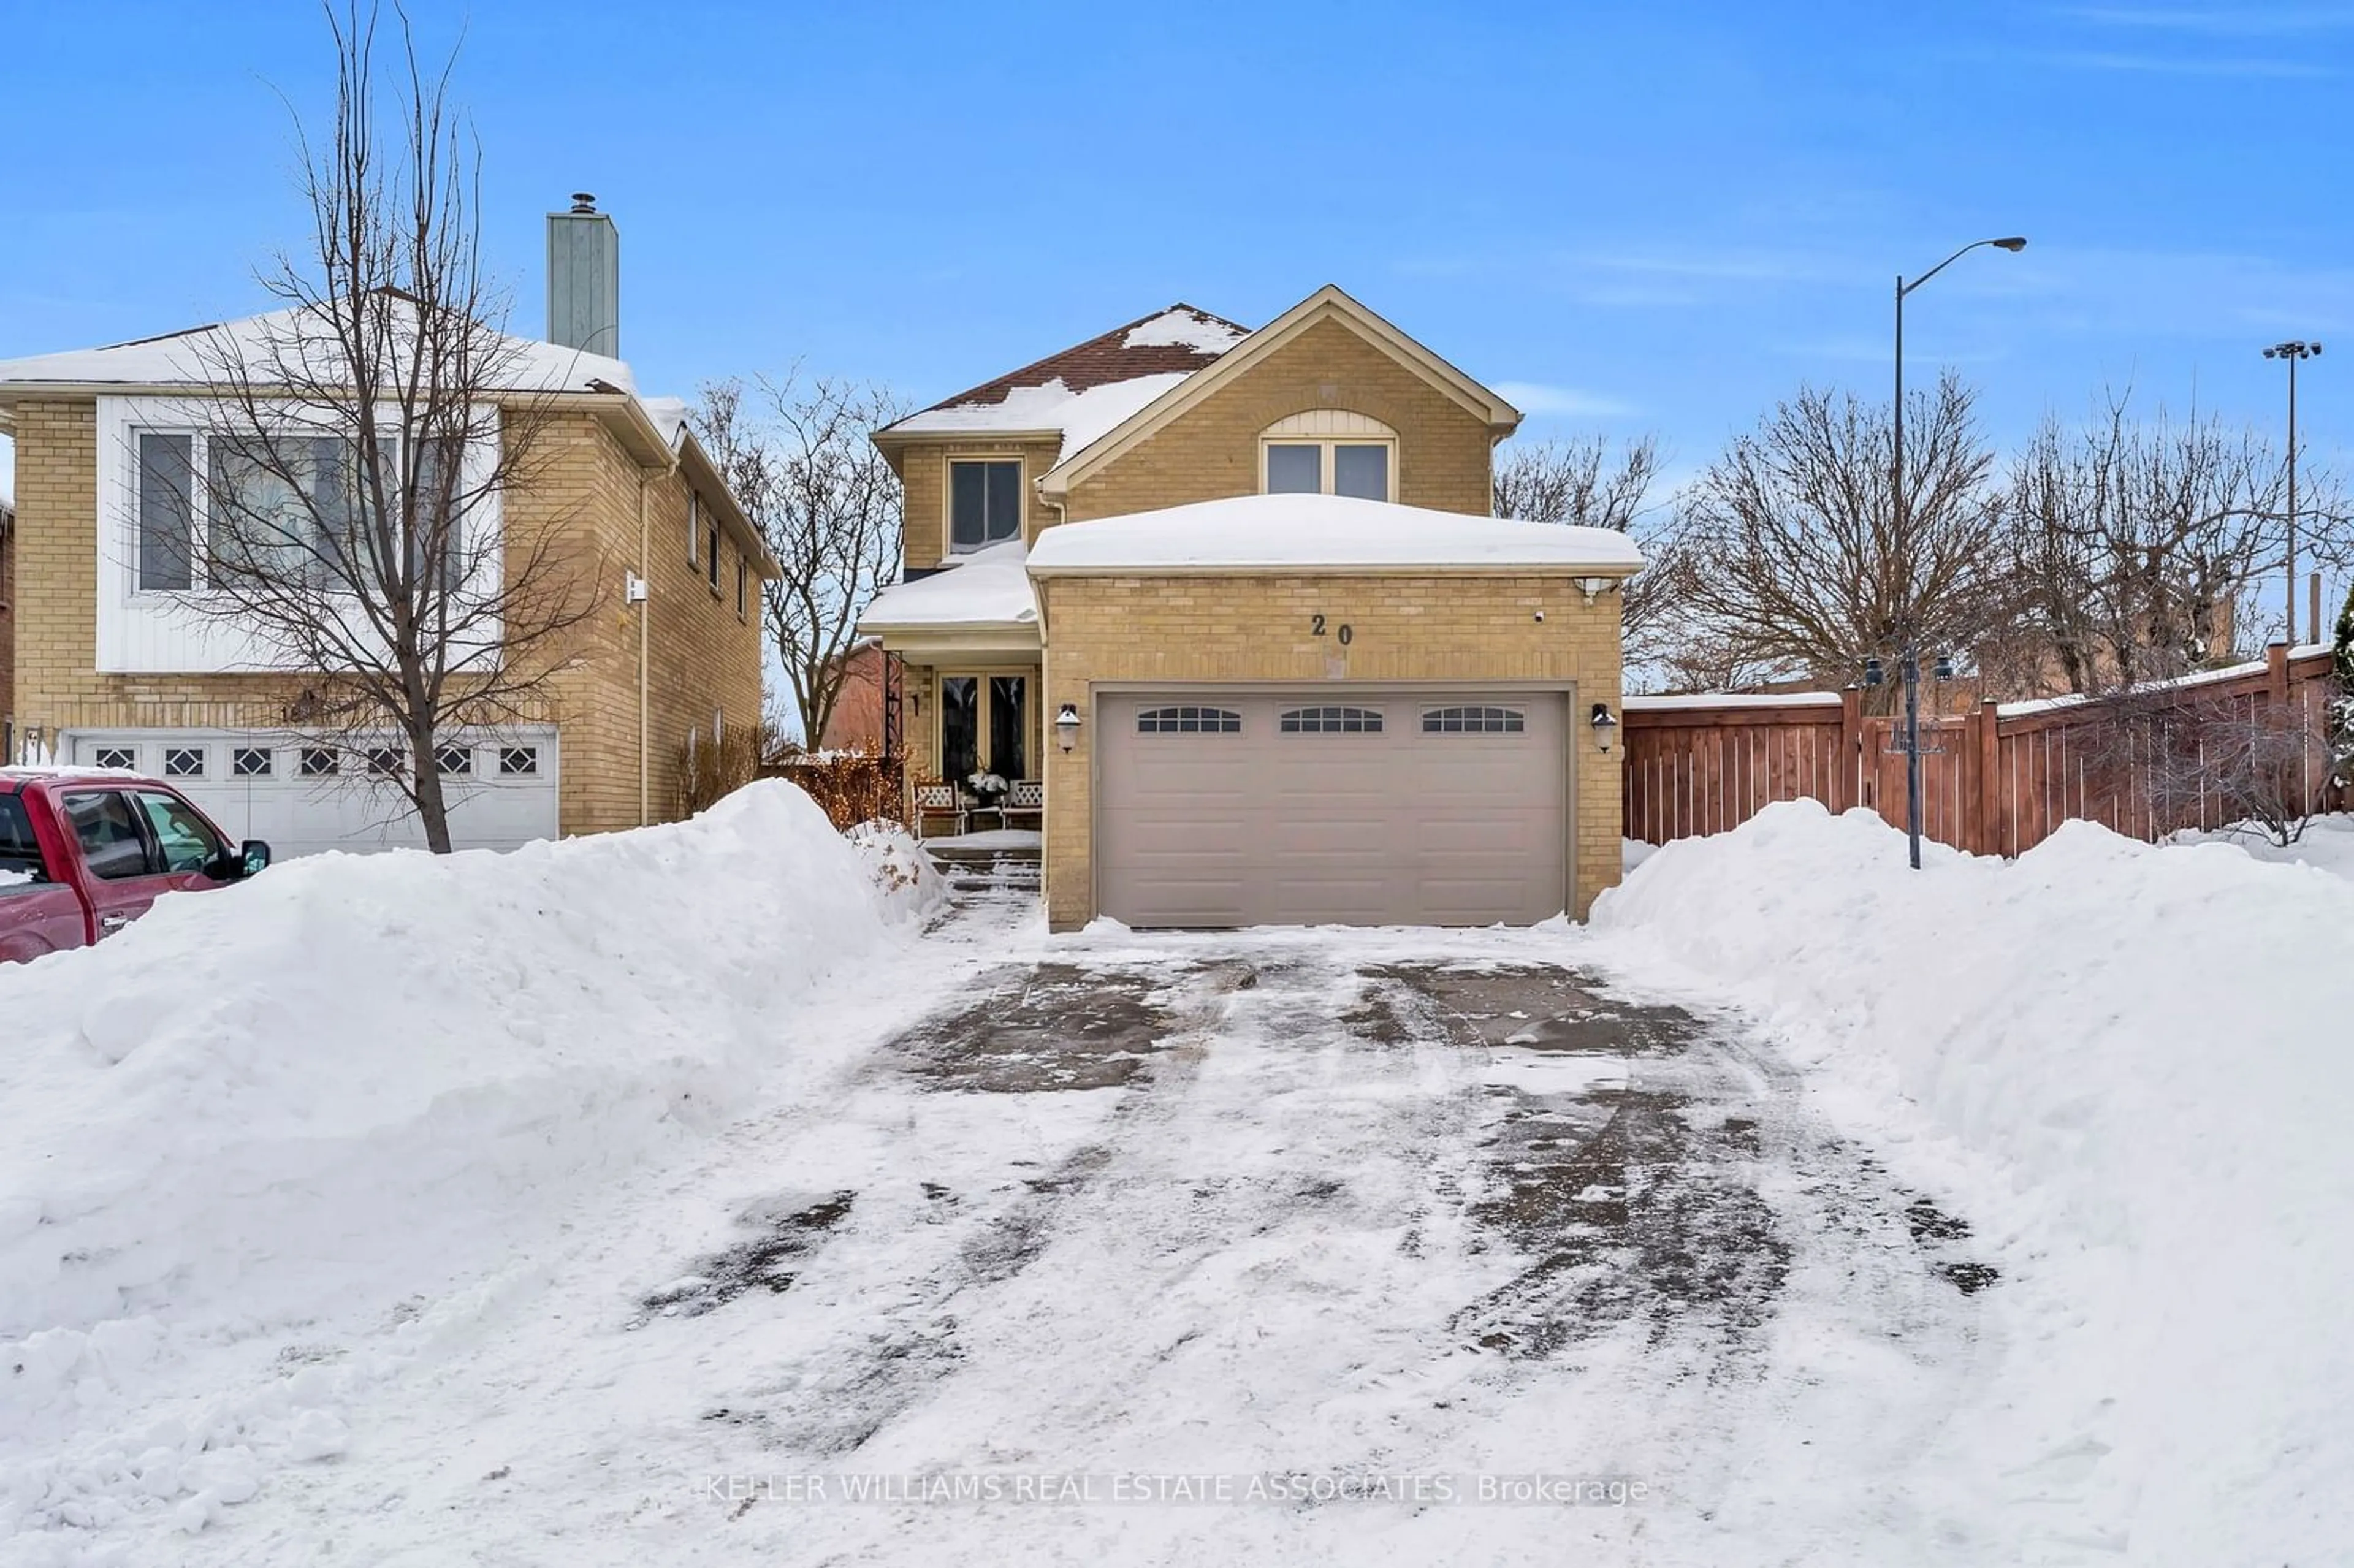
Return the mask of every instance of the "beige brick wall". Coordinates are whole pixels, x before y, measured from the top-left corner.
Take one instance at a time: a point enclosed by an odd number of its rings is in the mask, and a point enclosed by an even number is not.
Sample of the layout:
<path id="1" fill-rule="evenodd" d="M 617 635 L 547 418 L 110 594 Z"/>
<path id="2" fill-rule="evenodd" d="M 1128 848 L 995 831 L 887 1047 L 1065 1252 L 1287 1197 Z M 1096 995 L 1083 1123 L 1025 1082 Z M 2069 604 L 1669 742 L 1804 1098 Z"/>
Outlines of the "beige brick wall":
<path id="1" fill-rule="evenodd" d="M 15 541 L 12 522 L 0 515 L 0 722 L 11 718 L 15 712 Z"/>
<path id="2" fill-rule="evenodd" d="M 1200 404 L 1076 485 L 1066 501 L 1066 518 L 1075 522 L 1259 492 L 1258 437 L 1267 427 L 1288 416 L 1318 408 L 1345 409 L 1378 418 L 1398 432 L 1398 500 L 1407 504 L 1485 515 L 1490 512 L 1490 431 L 1484 422 L 1416 373 L 1335 319 L 1315 324 L 1217 389 Z"/>
<path id="3" fill-rule="evenodd" d="M 1598 893 L 1620 880 L 1621 758 L 1597 749 L 1583 715 L 1596 700 L 1619 709 L 1621 680 L 1618 599 L 1606 593 L 1589 609 L 1580 589 L 1559 577 L 1059 577 L 1040 584 L 1046 627 L 1044 712 L 1070 702 L 1088 715 L 1096 682 L 1149 682 L 1172 687 L 1227 681 L 1305 685 L 1417 681 L 1575 683 L 1575 703 L 1568 728 L 1573 767 L 1575 916 L 1583 919 Z M 1056 930 L 1073 929 L 1093 917 L 1091 722 L 1070 755 L 1048 747 L 1045 877 L 1050 923 Z M 1310 635 L 1311 615 L 1352 626 L 1352 644 Z"/>
<path id="4" fill-rule="evenodd" d="M 734 610 L 734 544 L 727 543 L 717 599 L 684 556 L 685 482 L 674 473 L 645 475 L 652 603 L 642 609 L 623 605 L 623 574 L 639 567 L 641 470 L 595 416 L 561 413 L 533 429 L 530 482 L 503 497 L 511 573 L 539 538 L 559 542 L 567 595 L 597 608 L 546 659 L 554 666 L 545 715 L 561 726 L 560 825 L 567 834 L 633 826 L 640 821 L 638 690 L 640 617 L 649 616 L 649 791 L 652 821 L 678 812 L 676 755 L 691 725 L 708 726 L 716 705 L 730 726 L 758 724 L 760 711 L 760 648 L 757 609 L 740 622 Z M 18 508 L 17 719 L 49 732 L 67 727 L 175 726 L 274 728 L 302 683 L 281 676 L 100 674 L 95 668 L 97 471 L 95 402 L 85 400 L 16 404 Z"/>
<path id="5" fill-rule="evenodd" d="M 956 458 L 1017 458 L 1023 462 L 1023 537 L 1034 537 L 1044 510 L 1034 493 L 1034 482 L 1054 467 L 1059 457 L 1060 440 L 1026 443 L 965 440 L 925 442 L 904 449 L 898 464 L 904 490 L 904 567 L 912 571 L 938 567 L 949 548 L 948 465 Z"/>

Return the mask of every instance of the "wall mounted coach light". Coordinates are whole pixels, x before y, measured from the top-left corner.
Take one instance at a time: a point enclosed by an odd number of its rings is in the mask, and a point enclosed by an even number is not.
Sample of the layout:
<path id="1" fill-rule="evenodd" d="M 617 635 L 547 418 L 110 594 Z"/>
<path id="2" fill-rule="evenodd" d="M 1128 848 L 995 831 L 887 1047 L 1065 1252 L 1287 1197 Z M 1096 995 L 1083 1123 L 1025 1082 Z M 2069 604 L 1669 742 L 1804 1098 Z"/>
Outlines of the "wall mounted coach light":
<path id="1" fill-rule="evenodd" d="M 1059 747 L 1063 752 L 1069 753 L 1074 749 L 1081 724 L 1075 704 L 1066 703 L 1061 705 L 1055 722 L 1055 728 Z"/>
<path id="2" fill-rule="evenodd" d="M 1596 738 L 1599 749 L 1606 753 L 1610 748 L 1613 733 L 1618 723 L 1606 703 L 1595 703 L 1592 708 L 1590 723 Z"/>

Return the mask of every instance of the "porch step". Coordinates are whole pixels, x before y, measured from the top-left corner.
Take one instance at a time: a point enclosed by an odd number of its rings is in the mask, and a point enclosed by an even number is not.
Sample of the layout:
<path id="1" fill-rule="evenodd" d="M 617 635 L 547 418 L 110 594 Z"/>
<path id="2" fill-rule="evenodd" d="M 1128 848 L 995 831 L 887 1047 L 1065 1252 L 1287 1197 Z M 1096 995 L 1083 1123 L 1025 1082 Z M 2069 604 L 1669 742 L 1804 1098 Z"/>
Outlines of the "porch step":
<path id="1" fill-rule="evenodd" d="M 970 845 L 928 842 L 925 847 L 932 861 L 947 879 L 951 892 L 961 895 L 1002 893 L 1036 894 L 1042 886 L 1042 854 L 1037 845 Z"/>

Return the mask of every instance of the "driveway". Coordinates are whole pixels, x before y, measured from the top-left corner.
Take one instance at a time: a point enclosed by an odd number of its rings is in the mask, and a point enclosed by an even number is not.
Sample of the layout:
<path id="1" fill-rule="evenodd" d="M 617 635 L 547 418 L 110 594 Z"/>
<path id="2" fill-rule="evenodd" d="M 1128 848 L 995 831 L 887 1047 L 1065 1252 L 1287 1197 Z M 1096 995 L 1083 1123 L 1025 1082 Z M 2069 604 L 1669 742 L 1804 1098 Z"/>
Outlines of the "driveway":
<path id="1" fill-rule="evenodd" d="M 799 1562 L 936 1561 L 960 1549 L 1039 1561 L 1447 1560 L 1551 1561 L 1583 1542 L 1615 1561 L 1744 1561 L 1765 1520 L 1819 1543 L 1902 1539 L 1914 1562 L 1936 1554 L 1905 1468 L 1930 1441 L 1967 1371 L 1984 1271 L 1970 1258 L 1967 1224 L 1935 1210 L 1802 1109 L 1791 1076 L 1739 1027 L 1614 988 L 1575 962 L 1576 933 L 1318 932 L 1105 938 L 991 969 L 878 1051 L 800 1167 L 868 1173 L 747 1220 L 737 1249 L 680 1262 L 694 1277 L 740 1280 L 743 1257 L 785 1257 L 754 1309 L 790 1322 L 770 1361 L 702 1419 L 733 1432 L 748 1487 L 729 1505 L 732 1527 Z M 680 1333 L 705 1302 L 649 1299 L 651 1334 Z M 1939 1521 L 1963 1559 L 1967 1521 Z"/>
<path id="2" fill-rule="evenodd" d="M 1768 1044 L 1736 1022 L 1626 989 L 1585 931 L 1307 931 L 1045 938 L 1025 900 L 983 898 L 950 920 L 890 976 L 864 977 L 848 1038 L 785 1044 L 840 1061 L 827 1080 L 716 1132 L 696 1160 L 634 1181 L 461 1304 L 436 1304 L 433 1334 L 388 1326 L 404 1360 L 366 1399 L 342 1465 L 292 1473 L 224 1530 L 190 1539 L 189 1562 L 906 1563 L 1968 1563 L 2000 1554 L 1967 1502 L 1942 1490 L 1935 1446 L 1979 1359 L 1985 1286 L 1965 1218 L 1939 1213 L 1816 1110 Z"/>

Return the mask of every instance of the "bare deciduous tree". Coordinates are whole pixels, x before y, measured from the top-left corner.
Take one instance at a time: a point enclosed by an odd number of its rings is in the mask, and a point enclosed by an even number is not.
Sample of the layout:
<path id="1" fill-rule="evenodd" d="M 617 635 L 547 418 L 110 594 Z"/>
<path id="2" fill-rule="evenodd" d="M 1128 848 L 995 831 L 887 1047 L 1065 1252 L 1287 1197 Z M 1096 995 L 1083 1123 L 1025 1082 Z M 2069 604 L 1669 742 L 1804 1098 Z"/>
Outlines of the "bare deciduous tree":
<path id="1" fill-rule="evenodd" d="M 298 126 L 312 231 L 304 252 L 281 256 L 260 281 L 286 307 L 245 331 L 216 329 L 192 346 L 208 391 L 192 435 L 144 440 L 138 460 L 163 514 L 178 496 L 180 560 L 157 539 L 154 569 L 192 579 L 191 610 L 248 643 L 257 668 L 301 672 L 287 719 L 335 740 L 408 800 L 435 853 L 451 848 L 440 747 L 456 731 L 527 716 L 567 651 L 567 636 L 597 605 L 553 519 L 525 528 L 498 503 L 541 469 L 536 445 L 553 352 L 502 333 L 505 306 L 482 269 L 473 216 L 480 156 L 449 97 L 454 58 L 427 68 L 404 16 L 395 59 L 379 60 L 376 10 L 327 10 L 338 58 L 331 132 L 316 143 Z"/>
<path id="2" fill-rule="evenodd" d="M 2253 651 L 2275 625 L 2253 601 L 2263 574 L 2277 568 L 2285 549 L 2285 470 L 2277 452 L 2262 437 L 2207 419 L 2135 421 L 2128 394 L 2110 394 L 2085 427 L 2072 431 L 2050 416 L 2012 463 L 2007 498 L 2009 547 L 2019 568 L 2020 620 L 2014 632 L 1988 654 L 1998 685 L 2018 695 L 2099 692 L 2170 677 Z M 2337 541 L 2339 507 L 2334 478 L 2309 473 L 2316 506 L 2299 509 L 2319 548 Z"/>
<path id="3" fill-rule="evenodd" d="M 779 384 L 761 383 L 762 412 L 748 409 L 746 385 L 735 379 L 705 385 L 693 425 L 779 563 L 783 574 L 763 588 L 763 620 L 770 645 L 786 675 L 804 745 L 818 746 L 847 679 L 858 618 L 878 590 L 895 579 L 900 567 L 903 527 L 901 484 L 869 437 L 904 412 L 890 392 L 880 386 L 821 378 L 805 383 L 790 374 Z"/>
<path id="4" fill-rule="evenodd" d="M 1497 452 L 1492 476 L 1492 512 L 1498 517 L 1610 529 L 1633 535 L 1645 554 L 1646 568 L 1628 582 L 1621 609 L 1628 660 L 1639 663 L 1664 654 L 1659 636 L 1672 593 L 1678 543 L 1673 515 L 1653 508 L 1650 493 L 1659 474 L 1660 458 L 1655 437 L 1642 436 L 1616 446 L 1598 437 L 1507 445 Z"/>
<path id="5" fill-rule="evenodd" d="M 2333 770 L 2325 730 L 2327 705 L 2206 694 L 2179 684 L 2159 684 L 2122 691 L 2105 699 L 2108 719 L 2084 742 L 2081 765 L 2093 787 L 2126 795 L 2137 789 L 2145 794 L 2152 821 L 2160 832 L 2190 827 L 2229 827 L 2285 846 L 2295 842 L 2330 800 Z"/>
<path id="6" fill-rule="evenodd" d="M 2000 549 L 2000 501 L 1988 483 L 1994 459 L 1978 427 L 1970 390 L 1948 374 L 1932 392 L 1916 394 L 1906 408 L 1906 507 L 1902 524 L 1892 503 L 1892 427 L 1887 406 L 1863 403 L 1850 395 L 1804 387 L 1734 443 L 1686 493 L 1675 570 L 1663 589 L 1673 594 L 1677 662 L 1742 684 L 1792 675 L 1840 687 L 1851 683 L 1868 657 L 1893 658 L 1911 641 L 1925 652 L 1971 651 L 2005 620 L 2011 592 Z"/>

